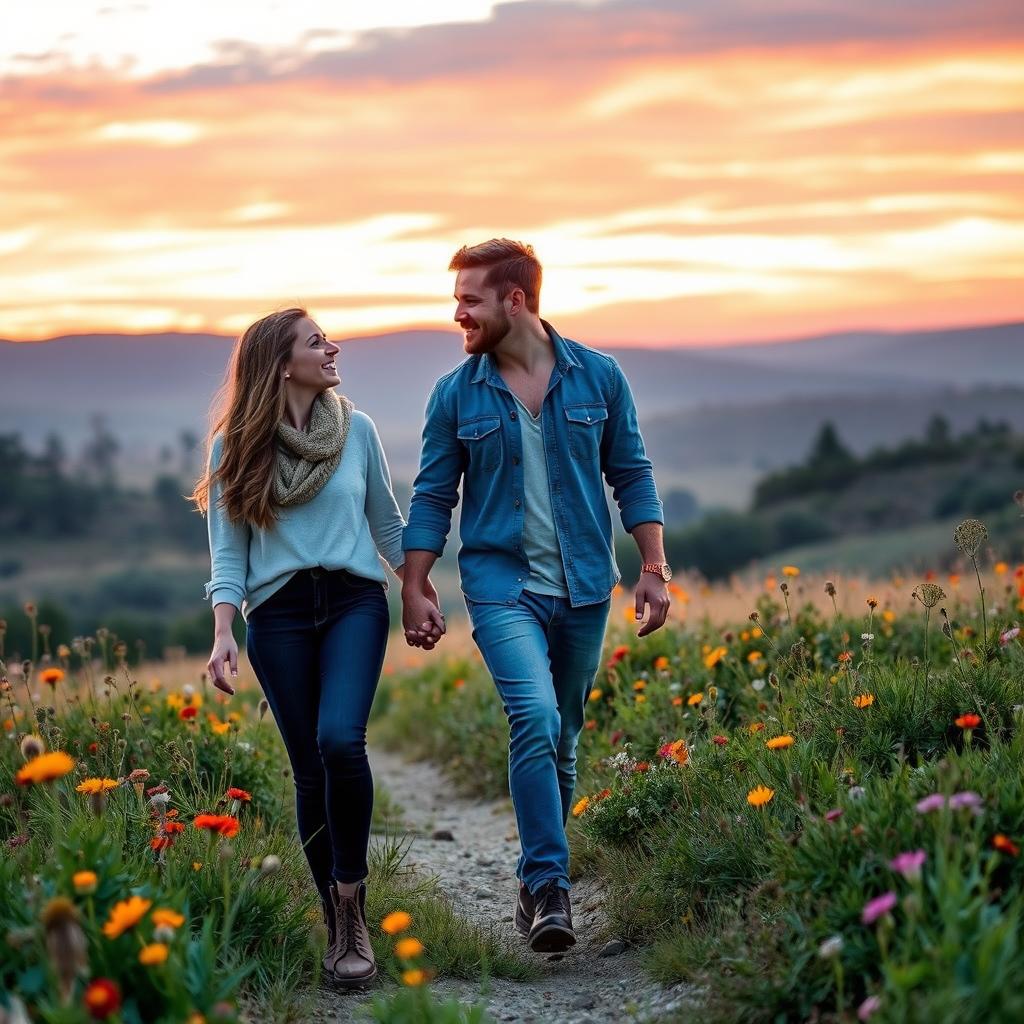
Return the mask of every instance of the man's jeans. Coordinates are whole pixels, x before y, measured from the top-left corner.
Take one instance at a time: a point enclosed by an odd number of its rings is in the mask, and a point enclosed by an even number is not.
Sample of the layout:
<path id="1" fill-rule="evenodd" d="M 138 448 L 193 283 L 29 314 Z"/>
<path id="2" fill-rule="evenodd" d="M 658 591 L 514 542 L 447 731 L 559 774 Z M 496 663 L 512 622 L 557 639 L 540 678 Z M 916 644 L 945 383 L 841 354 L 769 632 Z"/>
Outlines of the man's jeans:
<path id="1" fill-rule="evenodd" d="M 553 878 L 568 890 L 568 846 L 564 829 L 573 800 L 577 741 L 584 722 L 585 707 L 600 661 L 610 601 L 573 608 L 568 600 L 524 591 L 516 605 L 467 601 L 475 639 L 501 696 L 510 725 L 509 781 L 522 846 L 516 875 L 535 893 L 541 883 Z"/>

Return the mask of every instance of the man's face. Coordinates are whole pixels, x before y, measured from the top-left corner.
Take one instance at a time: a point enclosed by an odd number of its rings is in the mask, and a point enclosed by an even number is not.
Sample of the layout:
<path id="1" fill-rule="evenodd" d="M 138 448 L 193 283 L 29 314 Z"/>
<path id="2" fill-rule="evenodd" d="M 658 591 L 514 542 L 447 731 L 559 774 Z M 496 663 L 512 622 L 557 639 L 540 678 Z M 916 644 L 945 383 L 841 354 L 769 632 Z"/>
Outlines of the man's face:
<path id="1" fill-rule="evenodd" d="M 457 304 L 454 319 L 464 331 L 464 349 L 467 354 L 474 355 L 492 352 L 511 330 L 511 322 L 503 303 L 499 299 L 495 289 L 483 283 L 489 268 L 477 267 L 460 270 L 457 275 L 454 294 Z"/>

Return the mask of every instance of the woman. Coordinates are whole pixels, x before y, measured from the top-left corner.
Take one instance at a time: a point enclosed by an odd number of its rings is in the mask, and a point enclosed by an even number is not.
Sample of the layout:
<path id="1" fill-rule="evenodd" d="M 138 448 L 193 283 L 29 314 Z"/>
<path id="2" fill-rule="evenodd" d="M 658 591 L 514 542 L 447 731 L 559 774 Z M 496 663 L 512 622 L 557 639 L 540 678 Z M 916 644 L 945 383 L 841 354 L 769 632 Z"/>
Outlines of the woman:
<path id="1" fill-rule="evenodd" d="M 247 654 L 283 736 L 294 774 L 299 835 L 322 901 L 329 941 L 323 964 L 328 978 L 346 987 L 367 984 L 377 973 L 365 918 L 367 854 L 374 788 L 365 748 L 365 729 L 383 661 L 389 624 L 382 557 L 401 579 L 403 519 L 392 494 L 385 458 L 372 420 L 332 389 L 341 382 L 334 362 L 338 351 L 303 309 L 292 308 L 263 317 L 244 332 L 234 350 L 221 412 L 210 430 L 208 467 L 192 497 L 207 515 L 213 575 L 205 590 L 213 605 L 215 637 L 208 667 L 216 686 L 232 695 L 224 667 L 237 676 L 237 649 L 231 626 L 237 609 L 247 621 Z"/>

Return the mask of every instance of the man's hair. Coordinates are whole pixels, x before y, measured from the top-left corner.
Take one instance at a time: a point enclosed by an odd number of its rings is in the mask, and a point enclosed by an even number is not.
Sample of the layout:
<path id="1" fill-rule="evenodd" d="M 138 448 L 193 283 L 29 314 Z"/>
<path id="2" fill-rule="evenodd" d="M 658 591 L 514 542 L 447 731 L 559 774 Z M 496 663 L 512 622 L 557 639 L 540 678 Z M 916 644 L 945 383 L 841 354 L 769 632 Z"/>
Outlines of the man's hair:
<path id="1" fill-rule="evenodd" d="M 489 268 L 484 280 L 485 285 L 495 289 L 500 301 L 513 289 L 518 287 L 524 292 L 527 310 L 536 315 L 539 311 L 539 298 L 542 279 L 542 268 L 532 246 L 504 238 L 492 239 L 474 246 L 464 246 L 457 251 L 449 265 L 450 272 L 479 267 Z"/>

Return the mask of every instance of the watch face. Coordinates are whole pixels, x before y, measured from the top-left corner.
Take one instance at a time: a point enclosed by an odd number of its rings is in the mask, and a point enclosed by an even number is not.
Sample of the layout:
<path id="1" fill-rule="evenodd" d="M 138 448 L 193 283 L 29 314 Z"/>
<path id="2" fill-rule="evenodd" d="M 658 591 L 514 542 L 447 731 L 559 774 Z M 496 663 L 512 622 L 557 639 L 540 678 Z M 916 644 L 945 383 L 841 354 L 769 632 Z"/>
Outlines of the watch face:
<path id="1" fill-rule="evenodd" d="M 668 565 L 663 565 L 661 568 L 661 574 L 663 581 L 667 582 L 671 580 L 672 576 L 672 572 Z"/>

